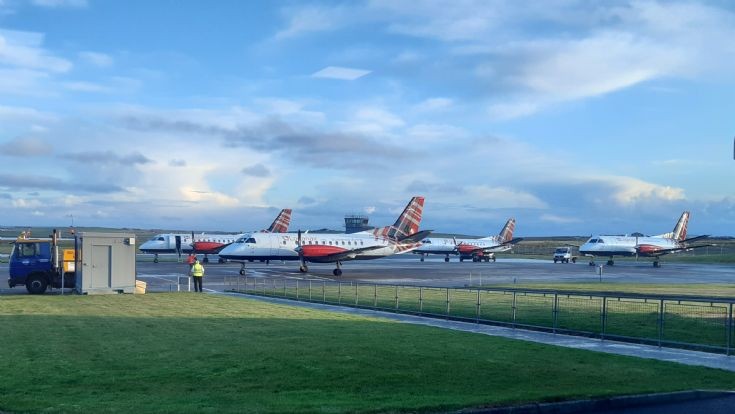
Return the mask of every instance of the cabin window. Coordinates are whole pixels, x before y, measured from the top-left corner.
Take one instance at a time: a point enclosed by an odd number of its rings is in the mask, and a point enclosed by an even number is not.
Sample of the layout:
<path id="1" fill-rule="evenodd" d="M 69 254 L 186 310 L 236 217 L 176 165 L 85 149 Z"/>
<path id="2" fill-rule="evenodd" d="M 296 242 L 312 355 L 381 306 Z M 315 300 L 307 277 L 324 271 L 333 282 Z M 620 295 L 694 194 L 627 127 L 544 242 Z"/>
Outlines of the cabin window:
<path id="1" fill-rule="evenodd" d="M 256 242 L 256 240 L 254 238 L 250 237 L 249 239 L 248 237 L 246 241 L 245 239 L 245 243 L 250 243 L 255 244 Z"/>
<path id="2" fill-rule="evenodd" d="M 155 239 L 157 240 L 155 241 L 165 241 L 163 237 L 159 237 Z"/>

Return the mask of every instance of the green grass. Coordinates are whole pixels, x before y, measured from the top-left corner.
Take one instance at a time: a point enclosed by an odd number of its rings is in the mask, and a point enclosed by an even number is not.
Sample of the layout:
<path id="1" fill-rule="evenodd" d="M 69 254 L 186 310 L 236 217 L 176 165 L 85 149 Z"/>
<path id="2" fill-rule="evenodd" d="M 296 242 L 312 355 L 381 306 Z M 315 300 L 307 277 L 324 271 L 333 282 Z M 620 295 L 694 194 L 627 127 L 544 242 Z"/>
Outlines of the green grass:
<path id="1" fill-rule="evenodd" d="M 632 293 L 658 295 L 677 295 L 718 297 L 729 298 L 735 298 L 735 285 L 731 284 L 710 283 L 670 284 L 638 283 L 580 282 L 571 283 L 564 282 L 560 283 L 530 283 L 508 284 L 486 284 L 485 287 L 492 288 L 541 289 L 586 292 L 601 292 Z"/>
<path id="2" fill-rule="evenodd" d="M 614 297 L 616 293 L 679 294 L 706 296 L 716 292 L 725 297 L 734 288 L 722 285 L 693 285 L 693 290 L 667 289 L 668 285 L 630 285 L 589 283 L 567 284 L 531 284 L 502 286 L 494 285 L 495 290 L 482 290 L 472 289 L 457 288 L 449 289 L 449 298 L 445 288 L 416 287 L 363 284 L 311 282 L 301 282 L 297 293 L 296 280 L 274 279 L 249 279 L 248 291 L 265 295 L 414 313 L 470 319 L 575 331 L 598 336 L 602 335 L 602 298 L 588 295 L 589 291 L 609 291 L 604 332 L 606 336 L 629 337 L 638 341 L 659 342 L 659 300 Z M 727 327 L 729 309 L 727 303 L 690 300 L 670 300 L 664 302 L 664 327 L 660 340 L 672 346 L 676 342 L 705 349 L 719 348 L 723 352 L 728 344 Z M 519 292 L 515 295 L 505 288 L 559 290 L 570 292 L 557 295 L 558 312 L 554 320 L 554 293 Z M 731 338 L 730 344 L 735 343 L 735 338 Z"/>
<path id="3" fill-rule="evenodd" d="M 22 296 L 1 298 L 0 305 L 2 363 L 0 369 L 0 412 L 136 412 L 141 413 L 218 412 L 387 412 L 453 410 L 462 407 L 496 405 L 691 389 L 735 389 L 735 373 L 718 370 L 569 349 L 363 317 L 261 303 L 253 300 L 190 294 L 161 294 L 138 296 Z"/>

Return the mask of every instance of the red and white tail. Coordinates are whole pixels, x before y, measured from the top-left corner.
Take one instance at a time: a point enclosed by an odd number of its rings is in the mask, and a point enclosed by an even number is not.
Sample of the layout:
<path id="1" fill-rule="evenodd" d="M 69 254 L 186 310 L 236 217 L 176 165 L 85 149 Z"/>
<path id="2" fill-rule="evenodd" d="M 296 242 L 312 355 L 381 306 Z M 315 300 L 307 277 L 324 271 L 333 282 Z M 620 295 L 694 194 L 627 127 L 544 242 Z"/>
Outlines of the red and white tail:
<path id="1" fill-rule="evenodd" d="M 394 239 L 411 235 L 417 233 L 419 229 L 423 211 L 424 203 L 424 197 L 417 196 L 412 198 L 401 214 L 393 225 L 380 228 L 373 230 L 373 234 L 377 236 L 393 238 Z"/>
<path id="2" fill-rule="evenodd" d="M 684 211 L 681 216 L 676 225 L 672 233 L 672 238 L 679 241 L 684 241 L 687 237 L 687 233 L 688 223 L 690 215 L 690 211 Z"/>
<path id="3" fill-rule="evenodd" d="M 515 218 L 509 218 L 499 234 L 498 238 L 500 243 L 505 243 L 510 241 L 513 239 L 513 235 L 515 228 Z"/>
<path id="4" fill-rule="evenodd" d="M 276 218 L 271 225 L 266 231 L 272 233 L 283 233 L 287 232 L 290 224 L 291 218 L 292 209 L 283 209 Z"/>

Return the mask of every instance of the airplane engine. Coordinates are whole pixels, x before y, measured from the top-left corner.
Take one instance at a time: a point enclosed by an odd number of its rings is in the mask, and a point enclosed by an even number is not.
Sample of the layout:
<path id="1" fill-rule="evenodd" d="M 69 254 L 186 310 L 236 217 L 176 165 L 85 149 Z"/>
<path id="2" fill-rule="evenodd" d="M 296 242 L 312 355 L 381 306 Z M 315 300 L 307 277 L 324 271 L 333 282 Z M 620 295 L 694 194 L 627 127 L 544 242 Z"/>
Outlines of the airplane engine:
<path id="1" fill-rule="evenodd" d="M 663 249 L 659 246 L 653 245 L 640 245 L 636 247 L 638 254 L 643 255 L 654 255 L 662 250 Z"/>

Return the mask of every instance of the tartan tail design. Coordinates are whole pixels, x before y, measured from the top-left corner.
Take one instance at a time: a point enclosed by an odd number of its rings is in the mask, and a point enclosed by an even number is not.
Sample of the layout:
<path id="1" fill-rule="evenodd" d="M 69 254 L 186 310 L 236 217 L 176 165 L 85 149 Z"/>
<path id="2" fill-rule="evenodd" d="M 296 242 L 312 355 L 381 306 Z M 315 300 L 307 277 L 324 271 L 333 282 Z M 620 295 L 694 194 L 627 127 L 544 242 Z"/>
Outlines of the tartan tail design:
<path id="1" fill-rule="evenodd" d="M 276 218 L 271 225 L 267 230 L 267 232 L 276 233 L 283 233 L 287 232 L 290 224 L 291 218 L 292 209 L 283 209 Z"/>
<path id="2" fill-rule="evenodd" d="M 513 235 L 515 228 L 515 219 L 510 217 L 506 223 L 499 234 L 499 242 L 503 243 L 507 242 L 513 239 Z"/>
<path id="3" fill-rule="evenodd" d="M 424 204 L 424 197 L 417 196 L 412 198 L 401 214 L 393 225 L 380 228 L 374 230 L 373 233 L 376 236 L 394 239 L 411 235 L 418 232 L 422 216 Z"/>

